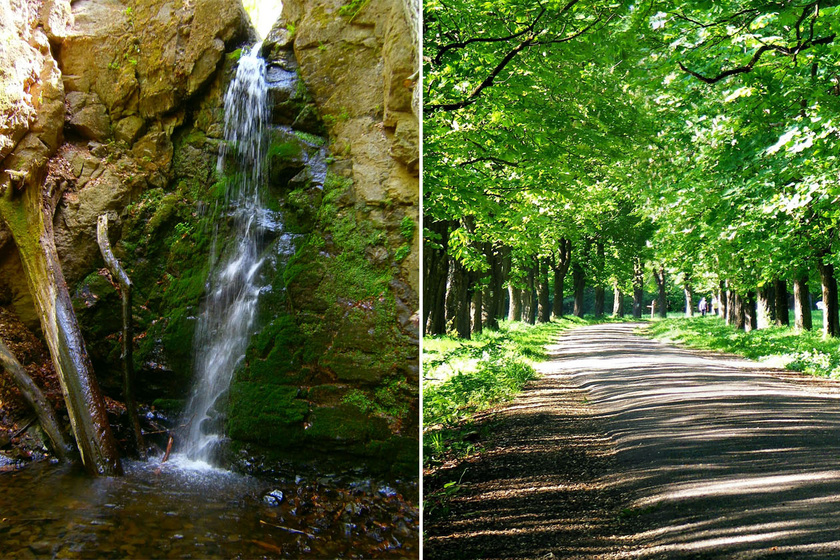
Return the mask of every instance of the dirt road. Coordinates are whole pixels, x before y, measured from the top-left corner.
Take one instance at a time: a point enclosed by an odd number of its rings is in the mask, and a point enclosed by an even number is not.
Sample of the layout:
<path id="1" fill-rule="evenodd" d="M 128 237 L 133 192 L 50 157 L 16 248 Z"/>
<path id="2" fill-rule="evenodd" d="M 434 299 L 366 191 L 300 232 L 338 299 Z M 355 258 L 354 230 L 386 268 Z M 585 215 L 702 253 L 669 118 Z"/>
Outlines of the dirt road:
<path id="1" fill-rule="evenodd" d="M 453 503 L 451 522 L 427 524 L 426 557 L 487 558 L 840 558 L 840 389 L 836 383 L 766 369 L 745 360 L 697 354 L 632 334 L 637 325 L 612 324 L 583 327 L 566 334 L 550 350 L 552 359 L 539 367 L 545 377 L 529 386 L 523 395 L 495 417 L 494 439 L 488 452 L 454 468 L 464 470 L 464 491 Z"/>

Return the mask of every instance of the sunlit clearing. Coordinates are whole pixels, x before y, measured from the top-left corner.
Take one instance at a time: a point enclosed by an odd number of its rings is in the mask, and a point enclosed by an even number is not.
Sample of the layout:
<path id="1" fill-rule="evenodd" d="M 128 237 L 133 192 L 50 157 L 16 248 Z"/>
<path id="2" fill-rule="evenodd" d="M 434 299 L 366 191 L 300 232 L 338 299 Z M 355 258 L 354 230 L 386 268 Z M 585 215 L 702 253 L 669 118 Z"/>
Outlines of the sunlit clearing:
<path id="1" fill-rule="evenodd" d="M 243 5 L 259 35 L 259 39 L 264 39 L 280 16 L 282 9 L 282 0 L 243 0 Z"/>

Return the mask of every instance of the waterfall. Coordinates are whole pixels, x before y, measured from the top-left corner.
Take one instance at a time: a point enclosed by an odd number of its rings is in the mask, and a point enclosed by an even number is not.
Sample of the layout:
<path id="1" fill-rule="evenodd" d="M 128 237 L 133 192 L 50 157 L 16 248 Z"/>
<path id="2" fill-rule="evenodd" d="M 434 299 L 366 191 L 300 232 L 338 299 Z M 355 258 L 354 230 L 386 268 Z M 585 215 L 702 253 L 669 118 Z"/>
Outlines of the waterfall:
<path id="1" fill-rule="evenodd" d="M 261 202 L 261 191 L 266 179 L 266 131 L 270 123 L 268 106 L 265 62 L 259 56 L 261 42 L 240 58 L 235 76 L 224 97 L 225 123 L 225 143 L 219 155 L 218 166 L 220 174 L 228 167 L 225 207 L 218 218 L 230 223 L 230 230 L 220 238 L 217 224 L 214 234 L 206 297 L 197 323 L 194 348 L 194 364 L 195 384 L 186 409 L 186 419 L 189 427 L 184 452 L 192 460 L 210 462 L 216 445 L 223 437 L 223 420 L 214 406 L 217 400 L 228 391 L 233 373 L 244 357 L 254 326 L 260 289 L 258 272 L 262 263 L 260 255 L 263 242 L 260 223 L 266 212 Z"/>

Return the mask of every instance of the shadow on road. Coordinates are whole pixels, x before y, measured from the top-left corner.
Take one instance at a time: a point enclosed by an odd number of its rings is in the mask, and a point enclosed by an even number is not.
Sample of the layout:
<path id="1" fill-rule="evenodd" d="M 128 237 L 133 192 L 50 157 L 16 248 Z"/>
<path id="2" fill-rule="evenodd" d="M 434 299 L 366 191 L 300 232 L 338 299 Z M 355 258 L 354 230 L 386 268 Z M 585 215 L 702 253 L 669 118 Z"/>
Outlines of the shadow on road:
<path id="1" fill-rule="evenodd" d="M 464 490 L 453 500 L 449 522 L 426 519 L 425 558 L 723 558 L 840 558 L 840 391 L 835 383 L 771 371 L 737 358 L 699 355 L 632 334 L 636 324 L 586 326 L 564 335 L 550 350 L 552 360 L 540 366 L 545 377 L 529 385 L 524 394 L 492 419 L 494 438 L 487 451 L 435 476 L 462 480 Z"/>
<path id="2" fill-rule="evenodd" d="M 604 325 L 577 329 L 551 350 L 552 361 L 542 371 L 551 378 L 570 379 L 587 391 L 617 448 L 615 473 L 607 477 L 608 484 L 633 498 L 624 516 L 634 518 L 639 534 L 628 536 L 628 542 L 635 541 L 622 556 L 676 558 L 840 558 L 840 414 L 838 388 L 825 382 L 780 378 L 743 361 L 704 357 L 630 334 L 631 325 Z"/>

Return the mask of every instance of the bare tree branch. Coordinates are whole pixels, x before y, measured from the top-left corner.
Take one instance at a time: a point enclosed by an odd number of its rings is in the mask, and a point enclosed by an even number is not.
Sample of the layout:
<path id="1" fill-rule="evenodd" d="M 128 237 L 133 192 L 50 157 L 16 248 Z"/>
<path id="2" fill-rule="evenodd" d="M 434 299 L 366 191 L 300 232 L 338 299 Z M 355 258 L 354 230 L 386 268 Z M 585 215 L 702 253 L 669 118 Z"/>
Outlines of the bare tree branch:
<path id="1" fill-rule="evenodd" d="M 463 48 L 474 43 L 481 43 L 504 42 L 511 40 L 526 34 L 531 31 L 545 13 L 545 8 L 543 8 L 531 23 L 520 31 L 511 35 L 505 37 L 491 38 L 471 38 L 464 41 L 456 42 L 443 46 L 434 58 L 434 64 L 440 64 L 444 54 L 451 50 Z"/>

